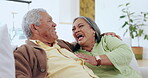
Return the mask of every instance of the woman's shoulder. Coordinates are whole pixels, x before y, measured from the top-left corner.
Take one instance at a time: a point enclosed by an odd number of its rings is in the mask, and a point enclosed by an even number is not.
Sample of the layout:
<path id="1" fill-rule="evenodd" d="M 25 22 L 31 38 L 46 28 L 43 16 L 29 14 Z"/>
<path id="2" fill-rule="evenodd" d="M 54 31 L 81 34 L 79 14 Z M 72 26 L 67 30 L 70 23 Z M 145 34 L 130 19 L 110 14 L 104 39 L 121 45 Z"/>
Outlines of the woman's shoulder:
<path id="1" fill-rule="evenodd" d="M 112 45 L 119 44 L 124 44 L 124 42 L 116 37 L 114 37 L 110 35 L 104 35 L 103 37 L 102 35 L 101 42 L 104 43 Z"/>
<path id="2" fill-rule="evenodd" d="M 102 40 L 105 41 L 112 40 L 119 39 L 110 35 L 105 35 L 101 37 L 101 42 Z"/>
<path id="3" fill-rule="evenodd" d="M 117 38 L 110 35 L 104 35 L 100 38 L 103 39 L 101 38 L 105 39 L 114 38 Z"/>

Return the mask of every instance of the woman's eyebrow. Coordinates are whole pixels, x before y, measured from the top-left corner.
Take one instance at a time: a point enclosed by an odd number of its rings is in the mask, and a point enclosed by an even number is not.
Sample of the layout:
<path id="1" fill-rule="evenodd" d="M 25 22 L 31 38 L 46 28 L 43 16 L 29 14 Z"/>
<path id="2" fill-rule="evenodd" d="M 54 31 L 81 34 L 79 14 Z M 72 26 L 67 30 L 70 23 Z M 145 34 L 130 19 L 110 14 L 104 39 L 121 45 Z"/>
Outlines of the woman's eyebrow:
<path id="1" fill-rule="evenodd" d="M 84 23 L 79 23 L 78 26 L 82 24 Z"/>

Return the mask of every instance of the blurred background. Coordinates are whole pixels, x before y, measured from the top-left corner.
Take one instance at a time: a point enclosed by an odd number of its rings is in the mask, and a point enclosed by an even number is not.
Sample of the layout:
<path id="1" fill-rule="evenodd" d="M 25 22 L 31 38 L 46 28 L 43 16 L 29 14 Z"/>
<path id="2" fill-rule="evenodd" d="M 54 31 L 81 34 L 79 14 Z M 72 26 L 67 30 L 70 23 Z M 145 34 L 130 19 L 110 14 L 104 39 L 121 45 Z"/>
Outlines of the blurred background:
<path id="1" fill-rule="evenodd" d="M 74 40 L 71 29 L 72 27 L 72 22 L 75 17 L 83 15 L 83 16 L 87 16 L 93 19 L 98 25 L 102 33 L 107 32 L 114 32 L 122 37 L 123 41 L 124 41 L 130 46 L 136 46 L 138 41 L 136 40 L 138 39 L 133 39 L 132 42 L 128 33 L 123 37 L 125 30 L 122 26 L 124 22 L 125 21 L 118 18 L 122 15 L 121 8 L 117 7 L 121 4 L 125 4 L 128 2 L 129 2 L 131 6 L 130 9 L 131 11 L 138 12 L 148 12 L 148 7 L 147 5 L 148 1 L 146 0 L 0 0 L 0 24 L 7 24 L 11 38 L 11 41 L 13 45 L 19 45 L 24 44 L 25 39 L 26 39 L 22 31 L 21 27 L 22 19 L 25 13 L 29 10 L 35 8 L 43 8 L 47 10 L 49 14 L 53 17 L 53 21 L 56 22 L 57 26 L 57 33 L 59 37 L 59 39 L 62 39 L 71 42 L 75 41 Z M 148 59 L 148 40 L 144 40 L 143 38 L 140 38 L 140 46 L 144 47 L 143 48 L 143 59 Z M 146 26 L 142 29 L 144 29 L 146 34 L 148 34 L 148 27 Z"/>

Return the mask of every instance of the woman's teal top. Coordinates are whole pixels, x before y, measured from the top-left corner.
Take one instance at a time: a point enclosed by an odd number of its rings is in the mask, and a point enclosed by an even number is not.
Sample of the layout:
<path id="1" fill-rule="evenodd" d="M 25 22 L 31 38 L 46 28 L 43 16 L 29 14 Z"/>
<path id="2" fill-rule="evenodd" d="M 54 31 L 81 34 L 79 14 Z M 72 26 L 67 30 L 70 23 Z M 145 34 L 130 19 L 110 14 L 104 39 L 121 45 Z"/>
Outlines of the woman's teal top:
<path id="1" fill-rule="evenodd" d="M 100 39 L 102 40 L 98 43 L 95 43 L 95 44 L 91 52 L 85 51 L 87 50 L 82 50 L 81 48 L 77 51 L 75 52 L 78 53 L 82 53 L 87 54 L 92 56 L 103 55 L 103 54 L 107 55 L 111 62 L 112 62 L 113 66 L 105 65 L 107 66 L 103 65 L 99 66 L 94 66 L 90 64 L 86 63 L 87 66 L 91 69 L 92 69 L 95 74 L 101 78 L 142 78 L 141 74 L 133 69 L 131 69 L 133 68 L 129 65 L 131 61 L 133 56 L 131 48 L 126 44 L 122 41 L 115 37 L 109 36 L 104 36 Z"/>

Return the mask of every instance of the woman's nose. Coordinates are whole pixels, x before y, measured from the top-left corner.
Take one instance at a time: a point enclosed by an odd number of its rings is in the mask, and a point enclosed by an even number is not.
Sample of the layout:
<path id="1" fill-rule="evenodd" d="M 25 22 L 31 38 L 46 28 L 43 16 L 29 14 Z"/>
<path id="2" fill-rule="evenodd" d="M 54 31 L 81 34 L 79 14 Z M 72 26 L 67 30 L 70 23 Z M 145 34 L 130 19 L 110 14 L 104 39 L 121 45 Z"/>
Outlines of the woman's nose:
<path id="1" fill-rule="evenodd" d="M 74 30 L 75 33 L 80 31 L 80 29 L 79 28 L 75 28 L 75 32 Z"/>

